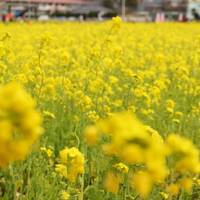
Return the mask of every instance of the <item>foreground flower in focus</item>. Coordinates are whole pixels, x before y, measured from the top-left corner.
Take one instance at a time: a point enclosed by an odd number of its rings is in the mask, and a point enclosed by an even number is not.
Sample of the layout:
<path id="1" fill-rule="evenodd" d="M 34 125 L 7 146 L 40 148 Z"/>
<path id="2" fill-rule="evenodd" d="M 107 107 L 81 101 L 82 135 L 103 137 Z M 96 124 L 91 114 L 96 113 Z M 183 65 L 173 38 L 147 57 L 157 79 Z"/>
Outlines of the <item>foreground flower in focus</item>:
<path id="1" fill-rule="evenodd" d="M 12 83 L 4 86 L 0 86 L 0 128 L 1 132 L 0 137 L 0 166 L 7 166 L 10 162 L 23 159 L 29 151 L 30 147 L 41 134 L 42 132 L 41 122 L 42 122 L 40 114 L 35 110 L 35 104 L 32 98 L 17 84 Z"/>
<path id="2" fill-rule="evenodd" d="M 126 164 L 120 162 L 120 163 L 115 164 L 114 167 L 120 172 L 124 174 L 127 174 L 129 170 L 128 166 L 124 165 Z"/>
<path id="3" fill-rule="evenodd" d="M 83 174 L 84 170 L 84 155 L 76 148 L 75 147 L 69 148 L 66 147 L 66 148 L 60 151 L 59 156 L 59 160 L 60 164 L 57 164 L 55 169 L 59 174 L 67 179 L 72 182 L 74 182 L 79 174 Z"/>

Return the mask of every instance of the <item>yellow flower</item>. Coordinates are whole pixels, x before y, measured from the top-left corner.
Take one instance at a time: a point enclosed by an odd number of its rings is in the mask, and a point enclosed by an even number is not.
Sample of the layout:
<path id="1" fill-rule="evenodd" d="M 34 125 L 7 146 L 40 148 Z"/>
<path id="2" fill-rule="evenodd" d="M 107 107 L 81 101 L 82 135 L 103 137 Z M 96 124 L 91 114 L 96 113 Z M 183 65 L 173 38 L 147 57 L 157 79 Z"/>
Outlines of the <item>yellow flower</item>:
<path id="1" fill-rule="evenodd" d="M 40 135 L 41 135 L 42 131 L 41 122 L 42 122 L 40 114 L 35 110 L 35 103 L 31 97 L 17 84 L 12 83 L 7 85 L 0 87 L 0 127 L 1 131 L 0 138 L 0 166 L 4 166 L 15 160 L 20 160 L 24 159 L 26 155 L 30 150 L 31 146 Z"/>
<path id="2" fill-rule="evenodd" d="M 133 145 L 127 144 L 123 149 L 122 151 L 118 153 L 119 152 L 117 152 L 123 160 L 129 163 L 143 163 L 145 159 L 145 154 L 144 156 L 145 152 L 143 149 L 136 145 Z"/>
<path id="3" fill-rule="evenodd" d="M 168 185 L 166 189 L 167 193 L 171 196 L 177 196 L 179 192 L 180 188 L 178 184 L 171 184 L 169 185 Z"/>
<path id="4" fill-rule="evenodd" d="M 164 192 L 160 192 L 159 194 L 161 195 L 164 200 L 170 199 L 169 198 L 169 194 L 168 194 Z"/>
<path id="5" fill-rule="evenodd" d="M 89 111 L 87 114 L 89 120 L 93 121 L 91 122 L 96 122 L 99 118 L 99 117 L 95 111 Z"/>
<path id="6" fill-rule="evenodd" d="M 61 191 L 60 194 L 60 200 L 69 200 L 70 198 L 70 194 L 66 191 Z"/>
<path id="7" fill-rule="evenodd" d="M 120 163 L 115 164 L 114 166 L 118 171 L 122 173 L 127 174 L 129 170 L 128 166 L 124 165 L 126 164 L 120 162 Z"/>
<path id="8" fill-rule="evenodd" d="M 39 149 L 47 154 L 46 155 L 50 158 L 52 156 L 53 152 L 50 148 L 42 147 Z"/>
<path id="9" fill-rule="evenodd" d="M 152 188 L 153 182 L 149 173 L 144 171 L 141 171 L 137 172 L 137 173 L 133 175 L 133 177 L 131 181 L 132 187 L 136 189 L 139 194 L 140 194 L 142 198 L 146 198 L 149 194 L 150 193 Z"/>
<path id="10" fill-rule="evenodd" d="M 184 138 L 177 134 L 171 134 L 167 137 L 166 142 L 167 145 L 171 151 L 177 153 L 179 152 L 185 155 L 189 155 L 194 153 L 198 153 L 195 148 L 191 141 L 185 138 Z"/>
<path id="11" fill-rule="evenodd" d="M 174 111 L 175 106 L 175 102 L 171 99 L 167 99 L 169 100 L 166 100 L 166 108 L 169 113 L 173 113 Z"/>
<path id="12" fill-rule="evenodd" d="M 59 152 L 59 158 L 61 163 L 66 164 L 67 164 L 68 156 L 68 148 L 67 147 L 65 148 Z"/>
<path id="13" fill-rule="evenodd" d="M 113 17 L 112 20 L 113 26 L 119 28 L 120 27 L 122 23 L 122 19 L 118 16 L 117 17 Z"/>
<path id="14" fill-rule="evenodd" d="M 178 172 L 183 172 L 188 171 L 193 173 L 197 173 L 200 172 L 199 150 L 198 152 L 198 150 L 191 141 L 176 134 L 171 134 L 167 137 L 166 142 L 166 144 L 170 154 L 179 154 L 180 156 L 179 160 L 176 163 L 176 170 L 180 171 Z"/>
<path id="15" fill-rule="evenodd" d="M 179 160 L 176 164 L 175 169 L 180 172 L 185 173 L 185 172 L 198 173 L 200 172 L 200 165 L 199 158 L 197 157 L 193 157 L 195 158 L 187 156 Z"/>
<path id="16" fill-rule="evenodd" d="M 107 191 L 112 193 L 117 194 L 119 189 L 120 181 L 120 177 L 111 172 L 109 172 L 106 176 L 105 178 L 104 185 Z"/>
<path id="17" fill-rule="evenodd" d="M 55 171 L 61 175 L 62 176 L 66 178 L 68 177 L 67 168 L 65 165 L 61 164 L 56 164 L 55 169 Z"/>
<path id="18" fill-rule="evenodd" d="M 88 145 L 95 145 L 97 143 L 98 139 L 98 131 L 95 126 L 90 126 L 86 127 L 86 128 L 84 132 L 84 136 L 85 140 Z"/>
<path id="19" fill-rule="evenodd" d="M 133 158 L 133 160 L 135 160 L 133 156 L 132 155 L 134 154 L 130 154 L 128 153 L 133 153 L 132 151 L 142 152 L 149 144 L 149 136 L 147 133 L 145 128 L 141 122 L 129 113 L 118 113 L 120 114 L 115 114 L 108 118 L 99 122 L 97 126 L 100 131 L 105 134 L 111 136 L 112 140 L 110 145 L 115 149 L 117 154 L 125 160 L 132 161 L 128 158 Z M 134 150 L 131 150 L 131 146 L 132 148 Z M 138 158 L 140 157 L 138 153 Z M 140 160 L 143 159 L 142 157 Z"/>
<path id="20" fill-rule="evenodd" d="M 73 147 L 69 149 L 68 150 L 68 154 L 69 158 L 74 158 L 80 155 L 82 155 L 78 149 L 74 147 Z"/>
<path id="21" fill-rule="evenodd" d="M 161 135 L 155 130 L 151 127 L 149 126 L 145 126 L 145 127 L 147 131 L 151 136 L 151 140 L 152 138 L 153 142 L 158 143 L 161 145 L 165 144 L 164 143 L 164 141 Z"/>
<path id="22" fill-rule="evenodd" d="M 76 148 L 75 147 L 69 148 L 65 147 L 67 148 L 65 148 L 59 152 L 59 161 L 61 164 L 59 165 L 65 166 L 66 172 L 68 173 L 65 173 L 65 178 L 72 182 L 74 182 L 79 174 L 83 174 L 84 170 L 84 155 Z"/>
<path id="23" fill-rule="evenodd" d="M 179 183 L 181 188 L 182 188 L 189 193 L 191 192 L 192 188 L 192 186 L 193 182 L 191 178 L 184 178 L 179 182 L 181 183 Z"/>

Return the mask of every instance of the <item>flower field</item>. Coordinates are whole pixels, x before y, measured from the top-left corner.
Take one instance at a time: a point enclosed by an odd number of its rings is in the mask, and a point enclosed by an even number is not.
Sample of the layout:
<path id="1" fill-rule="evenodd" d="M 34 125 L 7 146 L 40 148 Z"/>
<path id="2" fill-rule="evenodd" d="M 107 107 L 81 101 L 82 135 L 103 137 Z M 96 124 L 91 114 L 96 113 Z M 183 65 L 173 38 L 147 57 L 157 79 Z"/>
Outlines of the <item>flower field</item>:
<path id="1" fill-rule="evenodd" d="M 115 17 L 112 21 L 99 23 L 91 22 L 83 23 L 75 22 L 61 23 L 57 22 L 39 23 L 35 22 L 23 23 L 0 24 L 0 199 L 5 200 L 143 200 L 200 200 L 200 162 L 199 158 L 200 138 L 200 26 L 196 23 L 133 24 L 129 23 L 122 23 L 120 17 Z"/>

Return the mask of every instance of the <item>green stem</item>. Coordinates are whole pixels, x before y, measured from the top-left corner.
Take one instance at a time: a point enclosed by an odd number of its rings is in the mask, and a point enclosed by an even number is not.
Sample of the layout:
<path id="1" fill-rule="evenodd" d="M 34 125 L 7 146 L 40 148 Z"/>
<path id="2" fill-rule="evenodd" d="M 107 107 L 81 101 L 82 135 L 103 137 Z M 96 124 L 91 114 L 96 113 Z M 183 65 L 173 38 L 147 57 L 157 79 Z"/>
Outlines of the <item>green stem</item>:
<path id="1" fill-rule="evenodd" d="M 80 200 L 84 200 L 84 174 L 83 172 L 81 184 L 81 189 Z"/>

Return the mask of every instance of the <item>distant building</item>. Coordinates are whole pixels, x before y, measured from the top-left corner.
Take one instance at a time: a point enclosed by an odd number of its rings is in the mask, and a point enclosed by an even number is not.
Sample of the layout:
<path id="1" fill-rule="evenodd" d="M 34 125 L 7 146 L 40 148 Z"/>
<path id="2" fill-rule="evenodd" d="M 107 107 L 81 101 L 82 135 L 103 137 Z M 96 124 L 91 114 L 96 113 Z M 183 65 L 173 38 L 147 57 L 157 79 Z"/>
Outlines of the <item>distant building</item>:
<path id="1" fill-rule="evenodd" d="M 189 0 L 138 0 L 138 2 L 141 9 L 141 7 L 145 10 L 147 10 L 152 12 L 155 11 L 185 11 L 187 7 L 188 1 Z"/>
<path id="2" fill-rule="evenodd" d="M 187 8 L 187 18 L 190 20 L 194 19 L 194 12 L 193 14 L 194 10 L 198 15 L 200 20 L 200 0 L 189 0 Z"/>
<path id="3" fill-rule="evenodd" d="M 194 18 L 192 13 L 195 8 L 196 12 L 200 14 L 200 0 L 138 0 L 138 10 L 141 11 L 147 11 L 152 14 L 155 14 L 159 12 L 163 12 L 167 14 L 166 15 L 170 16 L 173 21 L 178 15 L 182 14 L 186 16 L 187 16 L 188 19 L 191 20 Z"/>
<path id="4" fill-rule="evenodd" d="M 20 17 L 22 16 L 26 18 L 38 18 L 47 19 L 47 16 L 53 18 L 66 18 L 73 17 L 82 19 L 91 18 L 96 18 L 103 19 L 103 18 L 115 16 L 116 14 L 120 15 L 122 12 L 122 0 L 0 0 L 0 15 L 5 12 L 9 9 L 15 13 L 15 16 Z M 181 18 L 181 15 L 188 18 L 190 21 L 196 17 L 200 16 L 200 0 L 134 0 L 130 1 L 126 0 L 126 15 L 132 15 L 137 13 L 141 13 L 143 18 L 151 20 L 155 20 L 157 13 L 164 13 L 167 20 L 176 20 Z"/>
<path id="5" fill-rule="evenodd" d="M 32 18 L 37 18 L 41 16 L 60 17 L 81 17 L 81 15 L 84 20 L 87 17 L 100 17 L 105 15 L 108 14 L 114 15 L 113 11 L 110 9 L 104 7 L 98 2 L 100 1 L 92 0 L 3 0 L 4 5 L 4 9 L 11 7 L 13 11 L 18 16 L 25 11 L 26 11 L 24 15 L 27 17 Z"/>

